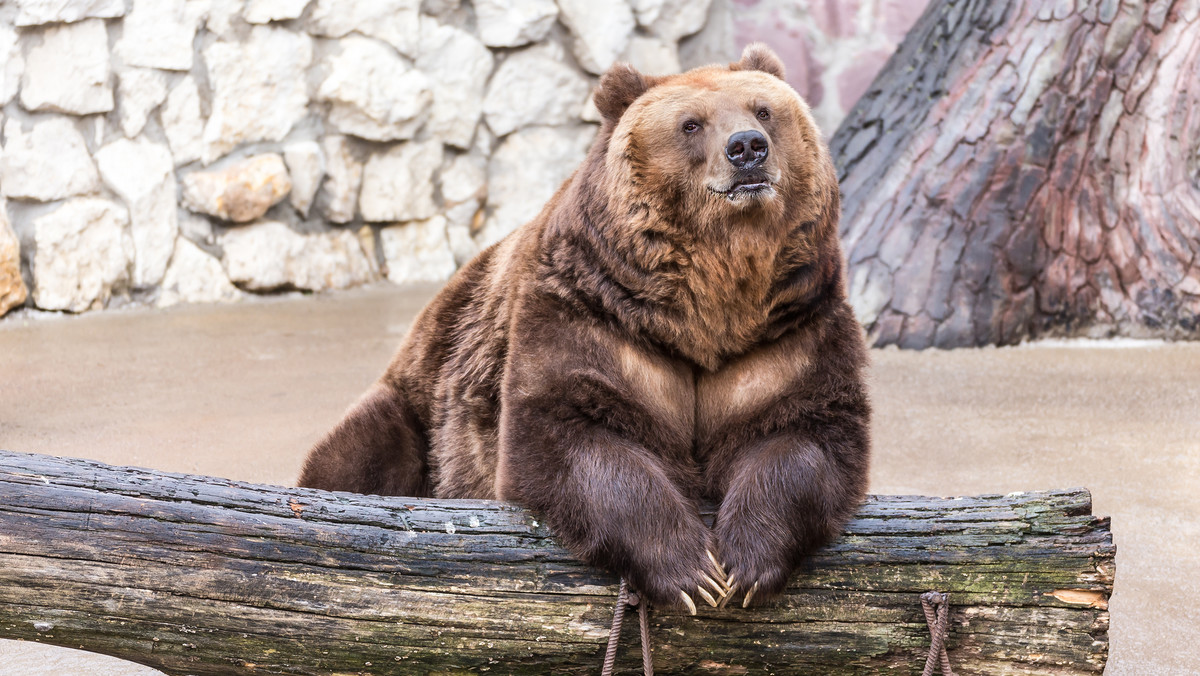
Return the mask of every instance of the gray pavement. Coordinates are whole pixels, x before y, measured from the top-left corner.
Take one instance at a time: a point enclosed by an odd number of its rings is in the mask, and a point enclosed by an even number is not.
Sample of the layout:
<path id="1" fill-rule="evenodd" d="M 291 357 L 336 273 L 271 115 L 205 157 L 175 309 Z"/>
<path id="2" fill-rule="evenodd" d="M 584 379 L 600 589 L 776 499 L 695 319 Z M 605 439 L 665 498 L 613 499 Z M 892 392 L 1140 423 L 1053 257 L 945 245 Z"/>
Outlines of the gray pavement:
<path id="1" fill-rule="evenodd" d="M 1111 515 L 1118 548 L 1117 584 L 1112 601 L 1111 658 L 1107 674 L 1200 674 L 1200 558 L 1195 555 L 1200 530 L 1200 344 L 1045 342 L 1019 348 L 913 352 L 873 351 L 874 444 L 872 492 L 957 495 L 1082 486 L 1092 489 L 1096 513 Z M 293 483 L 305 451 L 381 372 L 416 311 L 434 291 L 377 287 L 332 295 L 256 300 L 232 306 L 183 306 L 164 311 L 134 309 L 63 318 L 24 313 L 0 321 L 0 448 L 97 459 L 106 462 L 280 484 Z M 129 676 L 158 673 L 135 665 L 72 651 L 0 640 L 0 675 L 78 674 L 82 676 Z"/>

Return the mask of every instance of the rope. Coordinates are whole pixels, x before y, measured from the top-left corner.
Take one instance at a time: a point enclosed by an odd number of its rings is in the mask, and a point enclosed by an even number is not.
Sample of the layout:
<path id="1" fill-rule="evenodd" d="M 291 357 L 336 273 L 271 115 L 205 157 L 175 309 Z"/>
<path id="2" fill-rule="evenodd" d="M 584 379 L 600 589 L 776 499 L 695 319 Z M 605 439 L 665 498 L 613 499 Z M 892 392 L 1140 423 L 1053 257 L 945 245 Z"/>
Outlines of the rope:
<path id="1" fill-rule="evenodd" d="M 950 663 L 945 643 L 947 637 L 949 624 L 949 609 L 948 594 L 930 591 L 922 594 L 920 598 L 925 617 L 931 634 L 931 643 L 922 676 L 932 676 L 938 666 L 943 676 L 954 676 Z"/>
<path id="2" fill-rule="evenodd" d="M 601 676 L 612 676 L 624 615 L 627 608 L 637 607 L 639 615 L 644 676 L 653 676 L 653 666 L 649 638 L 648 603 L 643 603 L 638 594 L 629 592 L 626 580 L 622 578 L 614 611 L 614 615 L 602 669 Z"/>
<path id="3" fill-rule="evenodd" d="M 642 652 L 644 676 L 653 676 L 654 674 L 652 655 L 650 645 L 649 632 L 648 603 L 640 603 L 636 598 L 635 600 L 638 610 L 640 621 Z"/>
<path id="4" fill-rule="evenodd" d="M 622 578 L 619 590 L 602 669 L 601 676 L 612 676 L 625 612 L 627 608 L 638 608 L 644 676 L 654 676 L 649 636 L 648 604 L 642 602 L 638 594 L 629 592 L 626 580 Z M 920 599 L 931 637 L 931 643 L 922 676 L 933 676 L 936 669 L 940 668 L 942 676 L 954 676 L 945 644 L 949 626 L 949 609 L 948 594 L 930 591 L 921 595 Z"/>

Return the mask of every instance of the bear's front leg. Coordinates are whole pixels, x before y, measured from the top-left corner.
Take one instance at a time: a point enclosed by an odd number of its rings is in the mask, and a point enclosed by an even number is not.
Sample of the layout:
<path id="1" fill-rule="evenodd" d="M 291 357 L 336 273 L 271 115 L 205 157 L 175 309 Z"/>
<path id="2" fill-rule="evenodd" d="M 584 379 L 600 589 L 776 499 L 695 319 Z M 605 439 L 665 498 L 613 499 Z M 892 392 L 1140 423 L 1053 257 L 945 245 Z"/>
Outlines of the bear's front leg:
<path id="1" fill-rule="evenodd" d="M 496 482 L 498 495 L 538 511 L 567 548 L 582 561 L 622 575 L 655 605 L 695 609 L 694 597 L 716 605 L 728 592 L 715 562 L 713 534 L 700 517 L 698 506 L 699 473 L 691 453 L 691 403 L 664 400 L 660 395 L 677 373 L 664 363 L 578 316 L 565 313 L 527 318 L 522 331 L 514 337 L 503 383 L 499 457 Z M 691 381 L 686 379 L 679 391 L 691 393 Z M 647 374 L 660 376 L 647 386 Z M 691 370 L 679 369 L 689 379 Z"/>
<path id="2" fill-rule="evenodd" d="M 705 461 L 706 491 L 720 502 L 715 529 L 720 556 L 728 574 L 730 585 L 744 593 L 743 606 L 779 593 L 803 557 L 838 536 L 866 495 L 869 464 L 869 404 L 860 373 L 866 361 L 856 323 L 844 312 L 840 329 L 798 332 L 748 354 L 700 382 L 700 448 Z"/>
<path id="3" fill-rule="evenodd" d="M 795 435 L 782 435 L 745 447 L 728 469 L 731 473 L 718 513 L 715 529 L 719 553 L 728 574 L 728 584 L 736 591 L 744 591 L 743 607 L 780 593 L 802 558 L 838 535 L 861 501 L 865 488 L 866 468 L 853 449 L 825 448 Z"/>
<path id="4" fill-rule="evenodd" d="M 524 434 L 507 458 L 505 496 L 540 512 L 553 531 L 574 555 L 590 564 L 619 574 L 656 605 L 674 607 L 684 605 L 695 615 L 694 597 L 700 597 L 715 607 L 729 591 L 715 563 L 713 534 L 701 519 L 696 504 L 681 493 L 662 466 L 640 448 L 616 436 L 597 431 L 582 435 L 578 429 L 565 433 L 561 427 L 540 443 Z"/>

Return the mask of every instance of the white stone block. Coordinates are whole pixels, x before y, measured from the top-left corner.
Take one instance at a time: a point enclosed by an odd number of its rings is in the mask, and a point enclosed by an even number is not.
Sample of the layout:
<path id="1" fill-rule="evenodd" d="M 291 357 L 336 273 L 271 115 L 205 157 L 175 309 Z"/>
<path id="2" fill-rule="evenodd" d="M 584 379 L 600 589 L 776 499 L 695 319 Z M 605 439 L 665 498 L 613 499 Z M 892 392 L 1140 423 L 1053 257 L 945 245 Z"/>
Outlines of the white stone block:
<path id="1" fill-rule="evenodd" d="M 118 73 L 117 106 L 122 132 L 129 138 L 133 138 L 141 134 L 150 113 L 165 101 L 167 95 L 166 76 L 162 71 L 142 68 L 128 68 Z"/>
<path id="2" fill-rule="evenodd" d="M 573 33 L 572 49 L 581 66 L 592 73 L 599 74 L 608 69 L 626 49 L 636 24 L 632 10 L 625 0 L 609 0 L 603 3 L 592 0 L 558 0 L 561 21 Z"/>
<path id="3" fill-rule="evenodd" d="M 474 5 L 476 15 L 478 35 L 483 43 L 491 47 L 516 47 L 543 40 L 548 34 L 558 16 L 559 9 L 553 0 L 475 0 Z"/>
<path id="4" fill-rule="evenodd" d="M 530 127 L 514 133 L 504 139 L 490 159 L 488 173 L 488 191 L 487 204 L 493 211 L 476 239 L 481 248 L 488 246 L 534 218 L 559 187 L 575 170 L 584 158 L 596 132 L 596 127 L 591 125 L 577 125 L 566 127 Z"/>
<path id="5" fill-rule="evenodd" d="M 648 75 L 668 75 L 682 72 L 677 47 L 672 43 L 655 37 L 633 36 L 620 59 L 630 64 L 641 73 Z"/>
<path id="6" fill-rule="evenodd" d="M 374 279 L 373 267 L 364 253 L 357 237 L 352 232 L 344 230 L 308 235 L 298 234 L 281 222 L 261 221 L 229 232 L 220 238 L 224 254 L 222 263 L 232 282 L 244 289 L 255 291 L 269 291 L 289 288 L 312 291 L 344 288 L 364 284 Z"/>
<path id="7" fill-rule="evenodd" d="M 58 116 L 36 117 L 31 130 L 26 132 L 17 120 L 8 120 L 5 124 L 5 144 L 0 157 L 0 187 L 5 197 L 46 202 L 97 191 L 100 186 L 98 174 L 83 137 L 71 119 Z"/>
<path id="8" fill-rule="evenodd" d="M 284 146 L 282 155 L 292 182 L 290 204 L 305 217 L 307 217 L 325 172 L 325 161 L 319 145 L 316 141 L 297 141 Z"/>
<path id="9" fill-rule="evenodd" d="M 441 214 L 429 219 L 385 227 L 380 232 L 381 245 L 386 263 L 388 280 L 396 284 L 407 284 L 445 281 L 458 269 L 447 237 L 446 220 Z"/>
<path id="10" fill-rule="evenodd" d="M 428 123 L 429 132 L 451 146 L 469 148 L 482 110 L 482 103 L 488 78 L 493 69 L 494 61 L 491 51 L 471 34 L 453 27 L 441 25 L 434 19 L 426 17 L 422 19 L 420 51 L 416 61 L 417 68 L 429 76 L 433 96 L 431 117 Z"/>
<path id="11" fill-rule="evenodd" d="M 31 111 L 47 110 L 81 115 L 112 111 L 114 107 L 107 32 L 104 21 L 100 19 L 90 19 L 77 23 L 53 25 L 43 31 L 41 43 L 29 49 L 21 82 L 20 100 L 23 107 Z"/>
<path id="12" fill-rule="evenodd" d="M 125 290 L 129 284 L 134 245 L 128 232 L 128 215 L 124 208 L 112 201 L 91 197 L 80 197 L 66 201 L 58 209 L 33 219 L 34 249 L 31 264 L 33 279 L 33 303 L 41 309 L 80 312 L 103 307 L 114 293 Z"/>
<path id="13" fill-rule="evenodd" d="M 696 33 L 704 26 L 712 0 L 663 0 L 656 19 L 650 26 L 651 32 L 662 39 L 672 42 L 677 42 L 682 38 Z"/>
<path id="14" fill-rule="evenodd" d="M 0 21 L 0 107 L 7 104 L 17 93 L 25 63 L 24 57 L 18 45 L 18 35 L 14 28 Z"/>
<path id="15" fill-rule="evenodd" d="M 292 20 L 300 17 L 311 0 L 247 0 L 243 15 L 246 21 L 253 24 L 264 24 L 276 21 Z"/>
<path id="16" fill-rule="evenodd" d="M 420 0 L 375 0 L 351 2 L 344 0 L 318 0 L 310 18 L 310 32 L 318 36 L 340 38 L 354 32 L 379 39 L 389 44 L 403 55 L 412 58 L 416 56 L 419 42 Z"/>
<path id="17" fill-rule="evenodd" d="M 455 204 L 474 199 L 480 199 L 486 194 L 487 170 L 487 163 L 485 158 L 471 154 L 460 154 L 452 159 L 440 172 L 440 182 L 442 195 L 447 204 Z"/>
<path id="18" fill-rule="evenodd" d="M 213 95 L 212 111 L 205 127 L 203 161 L 207 165 L 242 143 L 282 140 L 296 123 L 307 114 L 307 71 L 312 59 L 312 40 L 306 35 L 275 26 L 254 26 L 245 42 L 216 41 L 203 51 Z"/>
<path id="19" fill-rule="evenodd" d="M 503 136 L 523 127 L 534 125 L 557 125 L 569 123 L 577 119 L 590 90 L 590 84 L 584 76 L 562 61 L 560 49 L 553 45 L 533 48 L 512 54 L 500 65 L 492 79 L 482 107 L 489 127 L 497 136 Z"/>
<path id="20" fill-rule="evenodd" d="M 132 282 L 135 287 L 148 288 L 157 285 L 162 279 L 173 250 L 178 231 L 175 176 L 171 155 L 166 145 L 154 143 L 143 137 L 133 140 L 121 139 L 103 147 L 96 154 L 96 161 L 105 184 L 124 201 L 130 217 L 130 230 L 134 249 Z"/>
<path id="21" fill-rule="evenodd" d="M 318 90 L 317 99 L 331 103 L 329 122 L 339 132 L 375 141 L 410 139 L 427 119 L 433 97 L 428 78 L 421 72 L 410 67 L 388 46 L 373 39 L 352 36 L 341 40 L 342 51 L 328 59 L 328 75 Z"/>
<path id="22" fill-rule="evenodd" d="M 205 124 L 202 117 L 199 93 L 194 79 L 189 76 L 181 80 L 170 92 L 161 112 L 161 119 L 176 166 L 187 164 L 200 159 L 204 149 L 203 137 Z"/>
<path id="23" fill-rule="evenodd" d="M 132 0 L 132 9 L 123 21 L 122 37 L 115 48 L 124 65 L 185 71 L 191 69 L 193 58 L 193 42 L 199 18 L 187 9 L 185 0 Z"/>
<path id="24" fill-rule="evenodd" d="M 434 195 L 433 174 L 442 163 L 443 149 L 441 143 L 435 140 L 400 144 L 370 157 L 365 166 L 360 201 L 360 211 L 365 221 L 372 222 L 391 222 L 429 219 L 437 213 Z"/>
<path id="25" fill-rule="evenodd" d="M 89 18 L 115 18 L 125 15 L 125 0 L 14 0 L 18 10 L 14 23 L 18 26 L 28 26 L 52 23 L 70 23 Z"/>
<path id="26" fill-rule="evenodd" d="M 220 262 L 185 238 L 179 237 L 176 242 L 170 264 L 166 271 L 156 303 L 157 307 L 167 307 L 181 303 L 225 303 L 239 301 L 245 295 L 232 284 Z"/>

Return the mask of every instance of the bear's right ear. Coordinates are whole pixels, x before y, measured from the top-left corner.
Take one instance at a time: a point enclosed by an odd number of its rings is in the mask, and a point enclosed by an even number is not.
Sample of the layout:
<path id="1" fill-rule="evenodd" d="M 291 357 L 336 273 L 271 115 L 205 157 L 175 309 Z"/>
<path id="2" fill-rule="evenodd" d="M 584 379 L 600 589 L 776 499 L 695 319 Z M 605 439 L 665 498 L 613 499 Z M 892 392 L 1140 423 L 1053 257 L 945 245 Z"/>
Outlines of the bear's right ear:
<path id="1" fill-rule="evenodd" d="M 638 97 L 649 89 L 654 83 L 653 79 L 640 73 L 629 64 L 619 63 L 612 66 L 601 78 L 593 97 L 594 103 L 605 121 L 614 124 L 618 121 L 623 113 Z"/>
<path id="2" fill-rule="evenodd" d="M 783 62 L 773 50 L 765 44 L 760 42 L 755 42 L 746 46 L 739 62 L 730 64 L 730 70 L 739 71 L 759 71 L 767 73 L 782 80 L 786 79 L 785 68 Z"/>

